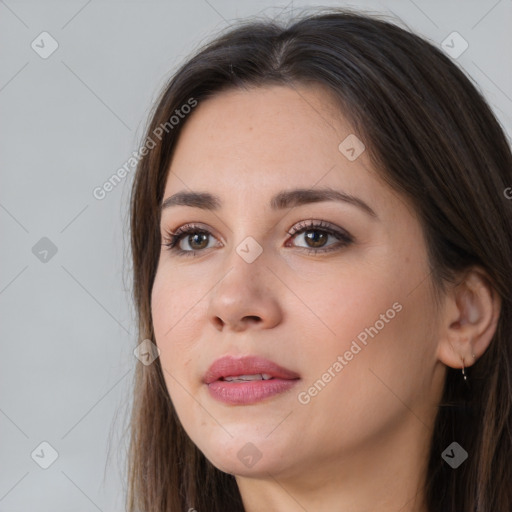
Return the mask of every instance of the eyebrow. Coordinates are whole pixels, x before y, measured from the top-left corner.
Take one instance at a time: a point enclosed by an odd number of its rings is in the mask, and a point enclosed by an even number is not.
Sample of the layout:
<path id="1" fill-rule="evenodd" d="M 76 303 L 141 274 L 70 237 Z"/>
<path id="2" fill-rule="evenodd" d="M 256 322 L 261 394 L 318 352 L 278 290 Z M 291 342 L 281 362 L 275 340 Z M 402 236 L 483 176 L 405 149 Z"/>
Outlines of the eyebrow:
<path id="1" fill-rule="evenodd" d="M 295 189 L 282 191 L 271 198 L 270 203 L 271 210 L 280 210 L 318 202 L 329 201 L 335 201 L 347 203 L 358 207 L 372 217 L 378 218 L 374 210 L 359 198 L 341 191 L 336 190 L 329 188 L 321 189 Z M 180 205 L 210 210 L 219 210 L 222 205 L 221 199 L 217 196 L 210 193 L 202 192 L 189 192 L 183 191 L 175 194 L 164 200 L 161 205 L 161 210 Z"/>

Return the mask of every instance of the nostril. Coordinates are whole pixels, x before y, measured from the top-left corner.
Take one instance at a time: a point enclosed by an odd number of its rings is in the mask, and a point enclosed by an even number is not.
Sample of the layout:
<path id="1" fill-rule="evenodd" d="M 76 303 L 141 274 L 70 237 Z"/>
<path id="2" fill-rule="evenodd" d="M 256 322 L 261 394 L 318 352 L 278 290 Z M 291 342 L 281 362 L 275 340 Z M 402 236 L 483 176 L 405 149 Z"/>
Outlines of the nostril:
<path id="1" fill-rule="evenodd" d="M 261 318 L 259 316 L 249 315 L 244 317 L 244 321 L 246 319 L 252 322 L 256 323 L 261 321 Z"/>
<path id="2" fill-rule="evenodd" d="M 221 331 L 224 325 L 224 322 L 219 317 L 215 317 L 213 321 L 216 328 L 220 329 Z"/>

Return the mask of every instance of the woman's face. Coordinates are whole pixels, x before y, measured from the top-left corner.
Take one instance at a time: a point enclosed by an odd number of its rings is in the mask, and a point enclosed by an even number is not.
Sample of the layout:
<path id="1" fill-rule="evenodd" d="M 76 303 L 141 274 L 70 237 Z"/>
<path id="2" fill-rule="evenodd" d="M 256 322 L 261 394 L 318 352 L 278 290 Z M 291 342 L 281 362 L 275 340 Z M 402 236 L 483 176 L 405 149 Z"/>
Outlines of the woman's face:
<path id="1" fill-rule="evenodd" d="M 272 475 L 284 478 L 304 471 L 330 474 L 345 461 L 366 463 L 399 439 L 404 450 L 424 439 L 440 396 L 444 376 L 436 359 L 436 318 L 430 291 L 430 272 L 423 233 L 410 205 L 381 181 L 360 141 L 324 90 L 317 87 L 274 86 L 225 92 L 199 104 L 183 128 L 165 186 L 164 201 L 178 193 L 206 193 L 217 197 L 215 201 L 169 200 L 161 215 L 162 242 L 184 225 L 194 224 L 172 249 L 163 244 L 152 294 L 152 311 L 155 334 L 167 388 L 184 430 L 210 461 L 222 471 L 242 476 Z M 246 366 L 235 366 L 242 356 L 257 356 L 289 371 L 283 374 L 264 362 L 246 361 Z M 212 363 L 229 355 L 234 366 L 220 363 L 217 373 L 205 378 Z M 322 198 L 320 194 L 327 189 L 334 193 Z M 242 374 L 253 376 L 235 379 Z"/>

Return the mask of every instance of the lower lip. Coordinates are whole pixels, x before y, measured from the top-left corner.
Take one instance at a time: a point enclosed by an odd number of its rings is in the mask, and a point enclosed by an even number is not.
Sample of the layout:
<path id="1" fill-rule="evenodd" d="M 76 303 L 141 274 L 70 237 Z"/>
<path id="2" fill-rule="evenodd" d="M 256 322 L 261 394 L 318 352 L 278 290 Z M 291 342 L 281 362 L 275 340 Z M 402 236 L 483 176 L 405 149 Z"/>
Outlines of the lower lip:
<path id="1" fill-rule="evenodd" d="M 267 380 L 260 380 L 241 382 L 216 381 L 208 384 L 208 388 L 213 398 L 225 403 L 236 405 L 244 405 L 256 403 L 268 398 L 284 392 L 290 389 L 297 383 L 299 379 L 290 380 L 274 378 Z"/>

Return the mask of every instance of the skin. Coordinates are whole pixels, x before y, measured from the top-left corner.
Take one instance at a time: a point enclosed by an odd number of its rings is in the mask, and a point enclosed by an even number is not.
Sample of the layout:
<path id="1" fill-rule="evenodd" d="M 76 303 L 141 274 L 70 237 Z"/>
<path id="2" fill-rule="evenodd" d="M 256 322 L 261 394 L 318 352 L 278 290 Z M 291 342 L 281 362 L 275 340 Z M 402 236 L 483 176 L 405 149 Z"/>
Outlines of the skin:
<path id="1" fill-rule="evenodd" d="M 423 490 L 426 464 L 437 405 L 440 400 L 447 365 L 458 368 L 470 366 L 485 350 L 495 330 L 500 302 L 477 268 L 458 286 L 449 287 L 437 310 L 434 305 L 425 240 L 413 206 L 382 182 L 365 151 L 354 161 L 349 161 L 337 147 L 354 130 L 320 86 L 275 86 L 224 92 L 201 103 L 184 123 L 165 186 L 164 199 L 179 191 L 209 192 L 220 196 L 223 206 L 214 212 L 180 204 L 163 210 L 160 225 L 163 243 L 182 225 L 193 222 L 212 233 L 204 244 L 183 236 L 180 246 L 183 250 L 197 249 L 195 256 L 180 256 L 163 245 L 152 292 L 152 311 L 155 336 L 168 391 L 185 431 L 216 468 L 235 475 L 247 511 L 426 511 Z M 214 360 L 225 355 L 255 354 L 269 359 L 301 375 L 298 384 L 291 390 L 252 405 L 228 405 L 212 398 L 201 378 Z M 284 189 L 330 187 L 360 198 L 378 214 L 375 218 L 353 204 L 325 201 L 274 212 L 269 206 L 270 197 Z M 301 221 L 320 220 L 348 231 L 355 241 L 328 253 L 308 254 L 305 249 L 314 247 L 304 233 L 292 236 L 287 233 Z M 298 400 L 349 348 L 360 332 L 374 325 L 396 302 L 403 306 L 353 358 L 305 405 Z M 249 264 L 235 250 L 248 235 L 256 240 L 264 252 Z M 250 441 L 262 457 L 250 468 L 237 457 L 238 451 Z M 338 240 L 330 235 L 323 247 L 336 246 Z"/>

